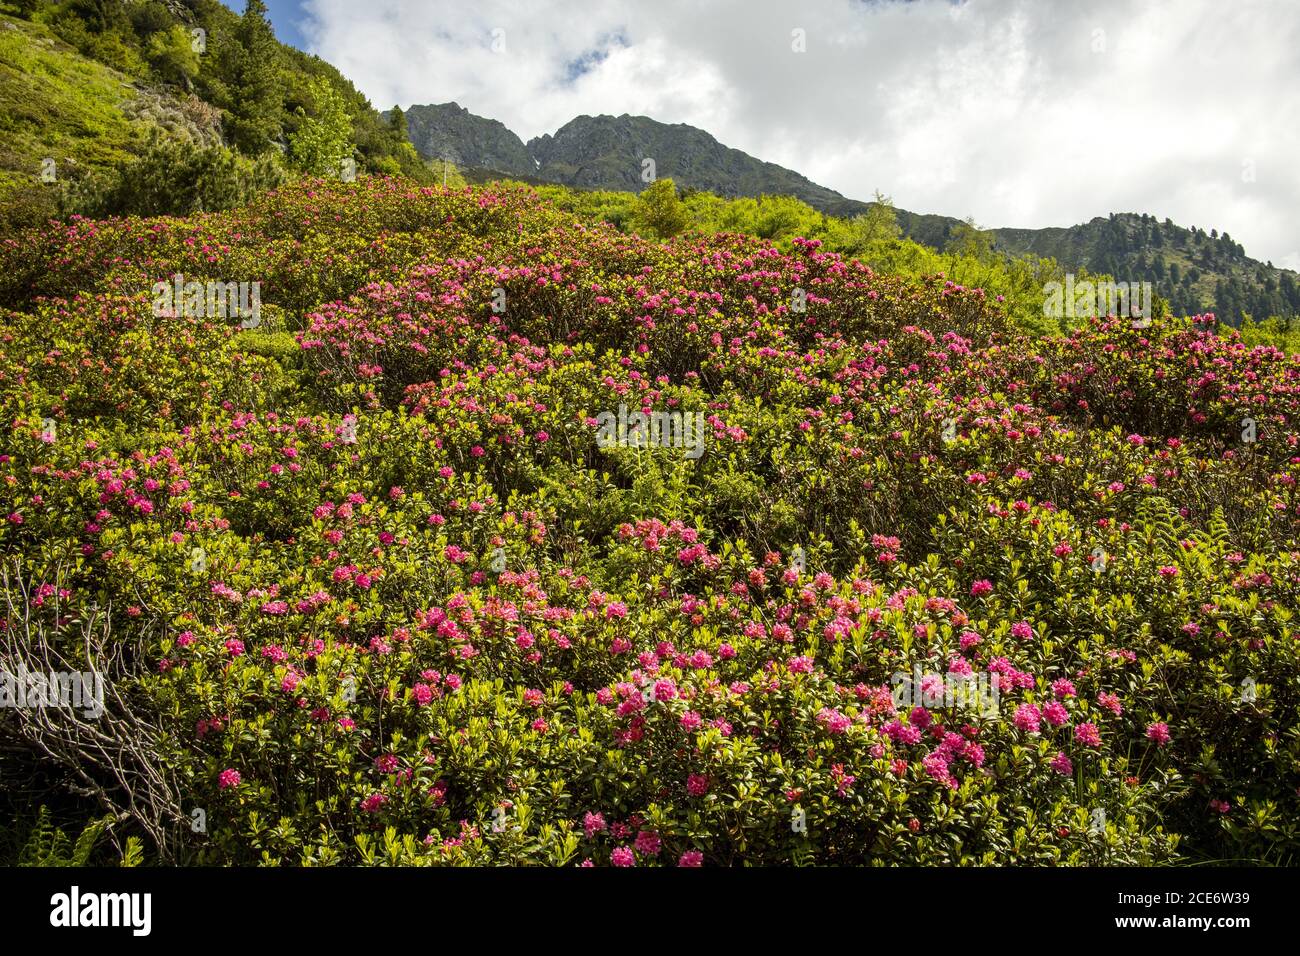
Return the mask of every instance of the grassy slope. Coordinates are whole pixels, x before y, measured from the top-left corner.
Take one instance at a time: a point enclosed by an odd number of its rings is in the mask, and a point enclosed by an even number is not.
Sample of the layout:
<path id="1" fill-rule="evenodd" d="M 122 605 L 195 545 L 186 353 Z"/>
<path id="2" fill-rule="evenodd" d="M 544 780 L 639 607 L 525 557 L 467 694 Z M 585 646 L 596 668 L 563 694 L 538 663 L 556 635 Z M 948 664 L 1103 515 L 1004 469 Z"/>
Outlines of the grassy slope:
<path id="1" fill-rule="evenodd" d="M 138 94 L 127 76 L 103 64 L 83 57 L 41 25 L 0 15 L 0 202 L 21 188 L 40 185 L 41 162 L 46 156 L 54 159 L 59 169 L 85 169 L 110 166 L 125 160 L 140 133 L 138 126 L 128 119 L 122 108 Z"/>

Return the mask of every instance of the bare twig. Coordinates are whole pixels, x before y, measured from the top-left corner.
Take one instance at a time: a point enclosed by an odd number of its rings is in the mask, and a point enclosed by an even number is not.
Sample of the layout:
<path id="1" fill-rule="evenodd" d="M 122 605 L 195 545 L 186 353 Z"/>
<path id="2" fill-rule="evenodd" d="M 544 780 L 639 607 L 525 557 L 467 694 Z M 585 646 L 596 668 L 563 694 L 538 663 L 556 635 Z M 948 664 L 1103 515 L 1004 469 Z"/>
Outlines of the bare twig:
<path id="1" fill-rule="evenodd" d="M 11 750 L 15 744 L 33 754 L 41 764 L 65 773 L 71 792 L 94 800 L 119 823 L 129 822 L 150 839 L 163 863 L 174 859 L 180 830 L 187 825 L 179 784 L 160 758 L 167 733 L 157 715 L 141 703 L 137 679 L 147 659 L 140 636 L 132 640 L 113 635 L 112 609 L 94 609 L 80 625 L 79 648 L 43 619 L 40 608 L 32 604 L 31 587 L 17 561 L 0 569 L 7 625 L 0 632 L 0 672 L 7 674 L 98 674 L 103 697 L 98 715 L 66 706 L 29 706 L 0 709 Z M 113 834 L 112 838 L 119 851 L 123 843 Z"/>

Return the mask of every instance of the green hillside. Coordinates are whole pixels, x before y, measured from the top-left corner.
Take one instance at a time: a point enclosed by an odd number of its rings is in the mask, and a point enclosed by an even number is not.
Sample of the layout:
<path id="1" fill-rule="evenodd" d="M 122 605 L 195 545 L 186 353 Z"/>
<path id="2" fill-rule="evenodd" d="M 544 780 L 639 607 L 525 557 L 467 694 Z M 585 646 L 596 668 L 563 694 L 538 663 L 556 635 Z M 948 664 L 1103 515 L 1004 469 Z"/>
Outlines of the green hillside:
<path id="1" fill-rule="evenodd" d="M 42 25 L 0 14 L 0 203 L 20 218 L 52 210 L 52 184 L 41 183 L 43 160 L 53 158 L 55 175 L 78 177 L 88 170 L 107 168 L 127 160 L 139 147 L 141 126 L 130 117 L 143 97 L 128 75 L 82 55 Z"/>
<path id="2" fill-rule="evenodd" d="M 240 16 L 216 0 L 145 0 L 123 2 L 24 0 L 0 6 L 0 97 L 4 136 L 0 154 L 0 221 L 11 228 L 59 214 L 175 213 L 227 208 L 296 173 L 341 175 L 343 170 L 407 175 L 420 182 L 434 178 L 400 130 L 393 128 L 334 66 L 276 41 L 262 0 L 252 0 Z M 46 157 L 54 161 L 54 177 L 44 174 Z"/>
<path id="3" fill-rule="evenodd" d="M 1012 253 L 1029 253 L 1051 257 L 1129 280 L 1149 281 L 1179 315 L 1212 310 L 1236 324 L 1244 313 L 1260 319 L 1272 316 L 1300 316 L 1300 275 L 1250 258 L 1228 233 L 1185 227 L 1144 214 L 1127 213 L 1101 217 L 1067 229 L 1054 228 L 1033 230 L 995 229 L 998 246 Z"/>

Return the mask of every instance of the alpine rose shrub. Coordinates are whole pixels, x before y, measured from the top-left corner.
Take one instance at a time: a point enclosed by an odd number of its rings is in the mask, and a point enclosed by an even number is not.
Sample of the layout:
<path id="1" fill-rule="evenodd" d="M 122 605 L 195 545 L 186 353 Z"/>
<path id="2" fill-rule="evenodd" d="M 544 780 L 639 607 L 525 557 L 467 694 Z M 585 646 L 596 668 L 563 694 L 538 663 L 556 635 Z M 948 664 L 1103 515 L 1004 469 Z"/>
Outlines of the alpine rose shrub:
<path id="1" fill-rule="evenodd" d="M 150 849 L 162 859 L 207 864 L 517 864 L 647 866 L 766 864 L 1145 864 L 1184 860 L 1291 860 L 1300 838 L 1300 647 L 1296 638 L 1300 361 L 1216 328 L 1212 316 L 1162 320 L 1143 330 L 1109 317 L 1042 341 L 1020 335 L 991 297 L 938 276 L 892 277 L 799 239 L 789 255 L 751 237 L 686 235 L 660 245 L 581 223 L 522 188 L 418 188 L 399 178 L 289 186 L 233 213 L 58 223 L 0 242 L 0 403 L 10 429 L 0 457 L 0 555 L 7 568 L 5 638 L 44 641 L 87 666 L 86 622 L 105 627 L 121 653 L 113 698 L 159 728 L 154 765 L 178 795 Z M 264 325 L 153 313 L 151 287 L 176 273 L 199 282 L 260 281 Z M 699 457 L 670 441 L 598 441 L 601 414 L 703 421 Z M 100 787 L 126 807 L 119 781 L 92 767 Z M 187 826 L 191 807 L 206 808 L 205 832 Z M 952 688 L 993 689 L 974 705 Z"/>

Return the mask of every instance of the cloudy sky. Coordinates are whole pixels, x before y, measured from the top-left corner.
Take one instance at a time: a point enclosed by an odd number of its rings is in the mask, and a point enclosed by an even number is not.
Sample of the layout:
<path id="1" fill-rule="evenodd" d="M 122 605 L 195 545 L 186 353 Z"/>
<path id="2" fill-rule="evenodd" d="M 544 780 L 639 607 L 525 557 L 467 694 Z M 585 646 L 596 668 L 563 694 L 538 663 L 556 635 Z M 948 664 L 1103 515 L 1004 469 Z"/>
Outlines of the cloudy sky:
<path id="1" fill-rule="evenodd" d="M 878 188 L 907 210 L 971 216 L 983 227 L 1069 225 L 1115 211 L 1145 212 L 1183 224 L 1228 231 L 1252 256 L 1300 270 L 1300 3 L 1295 0 L 910 0 L 513 0 L 272 0 L 272 16 L 280 36 L 336 64 L 381 109 L 397 104 L 457 102 L 474 113 L 498 119 L 524 139 L 555 130 L 577 114 L 638 114 L 704 128 L 724 143 L 797 171 L 852 198 L 869 199 Z"/>

